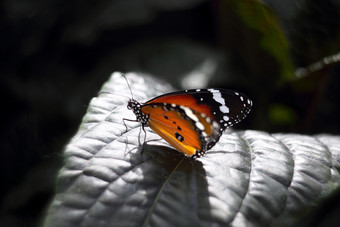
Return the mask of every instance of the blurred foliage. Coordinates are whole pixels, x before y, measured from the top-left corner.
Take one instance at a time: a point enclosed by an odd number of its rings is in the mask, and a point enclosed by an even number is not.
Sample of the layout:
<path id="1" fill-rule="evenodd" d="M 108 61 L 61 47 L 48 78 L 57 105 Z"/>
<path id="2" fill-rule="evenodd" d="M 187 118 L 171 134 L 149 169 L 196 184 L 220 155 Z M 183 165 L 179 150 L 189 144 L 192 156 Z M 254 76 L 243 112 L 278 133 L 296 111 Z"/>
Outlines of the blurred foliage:
<path id="1" fill-rule="evenodd" d="M 340 44 L 339 33 L 339 5 L 332 1 L 326 1 L 322 3 L 314 1 L 302 1 L 296 5 L 287 3 L 284 9 L 278 1 L 265 1 L 268 5 L 255 0 L 238 1 L 222 0 L 216 2 L 218 40 L 221 46 L 231 57 L 232 66 L 238 77 L 235 78 L 237 84 L 242 84 L 243 88 L 247 87 L 251 97 L 255 97 L 252 127 L 268 131 L 290 131 L 304 133 L 316 133 L 320 131 L 339 132 L 340 121 L 335 116 L 339 112 L 339 108 L 332 108 L 332 112 L 323 108 L 324 104 L 336 101 L 328 98 L 327 92 L 336 92 L 329 90 L 331 80 L 338 84 L 339 79 L 336 77 L 339 61 L 335 54 L 339 51 Z M 334 124 L 322 124 L 319 118 L 328 114 L 331 120 Z M 282 115 L 287 114 L 286 118 L 281 118 L 282 122 L 278 122 L 278 109 L 276 104 L 287 107 L 280 109 Z M 291 11 L 290 17 L 285 11 Z M 313 62 L 318 60 L 322 62 L 317 63 Z M 267 120 L 262 121 L 265 115 Z M 302 62 L 308 64 L 298 65 Z"/>
<path id="2" fill-rule="evenodd" d="M 274 127 L 275 126 L 278 128 L 284 126 L 288 126 L 292 127 L 296 122 L 297 118 L 296 113 L 292 108 L 286 105 L 278 104 L 273 103 L 270 107 L 268 117 L 269 115 L 269 119 L 272 123 Z"/>
<path id="3" fill-rule="evenodd" d="M 280 82 L 286 81 L 294 78 L 293 73 L 293 69 L 290 54 L 290 49 L 286 38 L 281 27 L 280 26 L 273 11 L 259 1 L 253 0 L 240 1 L 226 0 L 229 8 L 239 15 L 240 19 L 244 24 L 245 26 L 258 32 L 260 37 L 259 39 L 259 43 L 253 43 L 257 46 L 268 52 L 278 63 L 280 70 Z"/>
<path id="4" fill-rule="evenodd" d="M 38 179 L 53 178 L 60 164 L 63 147 L 76 130 L 86 109 L 86 105 L 113 71 L 140 71 L 153 74 L 179 86 L 186 76 L 195 74 L 209 78 L 209 86 L 227 87 L 246 93 L 254 102 L 254 110 L 239 127 L 275 132 L 279 131 L 305 133 L 340 133 L 339 78 L 339 60 L 332 56 L 339 52 L 340 2 L 336 1 L 299 0 L 293 1 L 272 0 L 254 1 L 210 0 L 158 1 L 118 0 L 114 1 L 102 0 L 95 3 L 88 1 L 30 1 L 4 0 L 0 6 L 0 27 L 1 31 L 0 44 L 2 59 L 0 89 L 6 119 L 1 126 L 0 148 L 3 162 L 0 172 L 3 183 L 0 193 L 4 195 L 0 200 L 3 225 L 14 222 L 12 226 L 35 225 L 54 190 L 53 183 L 40 185 Z M 38 186 L 27 194 L 20 191 L 34 183 Z M 49 166 L 57 166 L 52 170 L 44 171 L 47 162 L 55 163 Z M 20 203 L 15 199 L 18 194 L 26 195 L 21 200 L 27 203 Z M 45 197 L 45 202 L 35 203 L 42 193 Z M 311 67 L 317 62 L 320 67 Z M 31 171 L 32 167 L 42 171 Z M 329 59 L 335 59 L 331 64 Z"/>

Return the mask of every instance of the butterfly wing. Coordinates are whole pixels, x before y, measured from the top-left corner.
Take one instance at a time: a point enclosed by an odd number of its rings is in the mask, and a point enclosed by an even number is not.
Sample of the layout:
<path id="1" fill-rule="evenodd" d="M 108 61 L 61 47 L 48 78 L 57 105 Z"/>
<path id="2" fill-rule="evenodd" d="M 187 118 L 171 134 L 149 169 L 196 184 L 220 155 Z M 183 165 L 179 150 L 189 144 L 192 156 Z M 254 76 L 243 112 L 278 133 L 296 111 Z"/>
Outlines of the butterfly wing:
<path id="1" fill-rule="evenodd" d="M 189 90 L 174 92 L 170 93 L 159 96 L 147 102 L 146 104 L 163 103 L 181 105 L 188 107 L 193 110 L 206 115 L 219 124 L 222 132 L 227 128 L 239 122 L 246 117 L 246 115 L 250 112 L 252 105 L 252 101 L 248 97 L 241 93 L 225 89 L 193 89 Z"/>
<path id="2" fill-rule="evenodd" d="M 189 156 L 193 155 L 198 156 L 202 155 L 207 149 L 207 144 L 218 139 L 218 135 L 215 133 L 218 131 L 217 124 L 212 124 L 211 119 L 203 114 L 184 106 L 180 106 L 172 104 L 157 103 L 159 104 L 145 105 L 141 108 L 142 113 L 148 114 L 149 118 L 148 126 L 151 128 L 175 148 Z"/>
<path id="3" fill-rule="evenodd" d="M 244 95 L 240 93 L 223 89 L 197 89 L 195 90 L 188 90 L 170 93 L 159 96 L 147 102 L 142 106 L 141 111 L 145 114 L 149 116 L 149 126 L 163 138 L 176 148 L 190 156 L 193 154 L 199 156 L 216 144 L 224 130 L 228 127 L 242 120 L 249 112 L 252 105 L 252 101 Z"/>

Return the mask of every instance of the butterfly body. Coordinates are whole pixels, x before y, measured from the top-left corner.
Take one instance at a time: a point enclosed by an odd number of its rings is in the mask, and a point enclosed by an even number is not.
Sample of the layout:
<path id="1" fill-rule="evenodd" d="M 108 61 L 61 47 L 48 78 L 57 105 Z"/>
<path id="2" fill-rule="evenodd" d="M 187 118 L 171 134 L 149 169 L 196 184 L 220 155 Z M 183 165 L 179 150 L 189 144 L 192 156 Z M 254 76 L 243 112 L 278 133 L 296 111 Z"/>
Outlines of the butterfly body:
<path id="1" fill-rule="evenodd" d="M 225 129 L 242 120 L 250 111 L 252 105 L 252 101 L 244 95 L 240 93 L 224 89 L 194 89 L 165 94 L 152 99 L 144 103 L 140 103 L 134 99 L 130 99 L 127 107 L 133 111 L 136 116 L 136 120 L 142 124 L 142 127 L 148 126 L 174 147 L 188 156 L 195 157 L 201 156 L 218 142 L 220 137 Z"/>

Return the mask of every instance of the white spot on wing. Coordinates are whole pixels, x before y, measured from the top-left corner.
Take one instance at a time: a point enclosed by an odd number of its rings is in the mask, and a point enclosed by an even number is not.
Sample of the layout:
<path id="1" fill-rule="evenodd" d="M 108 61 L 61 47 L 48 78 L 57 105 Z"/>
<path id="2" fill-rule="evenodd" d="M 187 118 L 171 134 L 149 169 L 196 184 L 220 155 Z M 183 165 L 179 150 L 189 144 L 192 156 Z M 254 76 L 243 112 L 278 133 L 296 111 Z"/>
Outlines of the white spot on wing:
<path id="1" fill-rule="evenodd" d="M 225 105 L 225 101 L 223 97 L 222 96 L 221 92 L 218 90 L 212 89 L 208 89 L 208 91 L 210 91 L 213 95 L 213 99 L 217 102 L 221 104 L 220 109 L 222 113 L 229 113 L 229 108 Z"/>
<path id="2" fill-rule="evenodd" d="M 199 122 L 199 119 L 197 117 L 190 108 L 186 107 L 181 105 L 180 107 L 182 108 L 187 116 L 196 122 Z M 203 128 L 204 130 L 204 127 Z"/>
<path id="3" fill-rule="evenodd" d="M 203 124 L 201 122 L 197 121 L 196 124 L 197 128 L 198 128 L 202 131 L 205 129 Z"/>
<path id="4" fill-rule="evenodd" d="M 216 129 L 219 128 L 219 124 L 217 122 L 213 121 L 212 125 L 214 126 L 212 127 Z"/>
<path id="5" fill-rule="evenodd" d="M 224 113 L 229 113 L 229 108 L 224 105 L 225 106 L 221 106 L 219 107 L 221 112 Z"/>

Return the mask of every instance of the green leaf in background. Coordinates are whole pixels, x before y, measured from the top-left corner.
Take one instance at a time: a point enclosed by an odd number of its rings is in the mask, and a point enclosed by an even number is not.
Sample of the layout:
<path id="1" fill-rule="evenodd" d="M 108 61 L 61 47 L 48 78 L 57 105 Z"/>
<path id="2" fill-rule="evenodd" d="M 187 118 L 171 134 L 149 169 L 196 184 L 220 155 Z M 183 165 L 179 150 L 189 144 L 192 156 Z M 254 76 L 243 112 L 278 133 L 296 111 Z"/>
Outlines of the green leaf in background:
<path id="1" fill-rule="evenodd" d="M 225 0 L 229 6 L 240 18 L 244 25 L 259 32 L 261 36 L 259 46 L 268 53 L 276 59 L 280 68 L 280 83 L 294 78 L 292 62 L 291 61 L 289 44 L 288 43 L 286 37 L 281 28 L 274 14 L 270 9 L 260 2 L 255 0 L 236 1 L 230 0 Z M 258 45 L 255 42 L 254 45 Z"/>
<path id="2" fill-rule="evenodd" d="M 295 111 L 290 107 L 285 105 L 279 104 L 274 104 L 270 106 L 269 111 L 269 117 L 272 124 L 277 125 L 284 125 L 286 124 L 291 125 L 295 123 L 297 119 L 297 116 Z"/>

